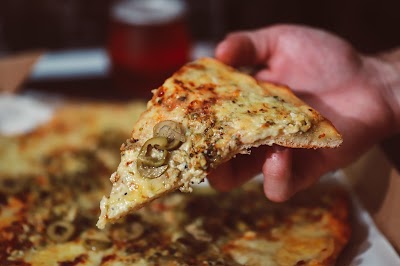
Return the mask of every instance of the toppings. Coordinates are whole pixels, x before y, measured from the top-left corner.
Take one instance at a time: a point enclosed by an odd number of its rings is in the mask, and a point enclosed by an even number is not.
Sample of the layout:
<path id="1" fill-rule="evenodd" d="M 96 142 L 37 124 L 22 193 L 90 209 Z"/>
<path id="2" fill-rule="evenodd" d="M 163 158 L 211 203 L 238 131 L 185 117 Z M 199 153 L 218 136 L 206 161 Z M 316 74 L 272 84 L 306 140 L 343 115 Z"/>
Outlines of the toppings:
<path id="1" fill-rule="evenodd" d="M 212 240 L 212 236 L 207 233 L 203 228 L 203 221 L 200 219 L 196 219 L 194 222 L 185 226 L 185 231 L 194 237 L 196 240 L 206 242 L 211 242 Z"/>
<path id="2" fill-rule="evenodd" d="M 178 147 L 180 143 L 185 142 L 186 140 L 184 131 L 182 127 L 179 123 L 169 120 L 165 120 L 160 122 L 154 126 L 153 131 L 153 135 L 155 136 L 166 137 L 168 141 L 168 145 L 165 148 L 168 150 L 172 150 Z"/>
<path id="3" fill-rule="evenodd" d="M 113 242 L 110 235 L 104 232 L 89 229 L 85 231 L 84 231 L 82 235 L 79 237 L 82 241 L 81 243 L 86 250 L 88 250 L 100 252 L 109 249 L 113 246 Z"/>
<path id="4" fill-rule="evenodd" d="M 165 164 L 166 160 L 167 154 L 168 153 L 166 148 L 168 144 L 168 141 L 166 137 L 153 137 L 145 142 L 140 151 L 138 157 L 138 162 L 139 162 L 144 165 L 149 167 L 159 167 Z"/>
<path id="5" fill-rule="evenodd" d="M 69 240 L 73 235 L 75 231 L 75 228 L 73 224 L 67 221 L 60 220 L 54 222 L 49 225 L 46 232 L 48 237 L 52 240 L 56 242 L 65 242 Z"/>
<path id="6" fill-rule="evenodd" d="M 181 143 L 185 141 L 184 131 L 181 124 L 170 120 L 166 120 L 160 122 L 153 127 L 153 137 L 147 140 L 141 148 L 137 160 L 137 168 L 141 176 L 143 177 L 152 179 L 161 176 L 168 168 L 168 162 L 167 158 L 170 151 L 178 148 Z"/>
<path id="7" fill-rule="evenodd" d="M 111 234 L 113 238 L 114 239 L 118 241 L 131 241 L 136 240 L 143 236 L 144 232 L 145 234 L 145 229 L 143 225 L 139 222 L 132 222 L 132 223 L 115 226 L 112 231 Z"/>
<path id="8" fill-rule="evenodd" d="M 14 178 L 1 176 L 0 179 L 0 194 L 4 193 L 6 195 L 14 195 L 19 193 L 23 191 L 27 187 L 28 183 L 28 178 L 19 178 L 18 180 Z"/>

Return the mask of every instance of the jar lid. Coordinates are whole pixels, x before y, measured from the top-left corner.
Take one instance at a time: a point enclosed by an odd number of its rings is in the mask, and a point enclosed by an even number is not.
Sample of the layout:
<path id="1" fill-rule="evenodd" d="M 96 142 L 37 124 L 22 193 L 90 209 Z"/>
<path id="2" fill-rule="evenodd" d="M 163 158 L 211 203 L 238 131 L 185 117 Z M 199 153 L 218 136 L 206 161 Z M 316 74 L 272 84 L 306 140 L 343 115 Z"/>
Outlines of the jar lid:
<path id="1" fill-rule="evenodd" d="M 175 0 L 124 0 L 117 3 L 112 9 L 111 14 L 114 19 L 124 23 L 132 24 L 137 25 L 149 25 L 167 23 L 171 21 L 175 20 L 183 16 L 186 12 L 186 6 L 183 1 Z"/>

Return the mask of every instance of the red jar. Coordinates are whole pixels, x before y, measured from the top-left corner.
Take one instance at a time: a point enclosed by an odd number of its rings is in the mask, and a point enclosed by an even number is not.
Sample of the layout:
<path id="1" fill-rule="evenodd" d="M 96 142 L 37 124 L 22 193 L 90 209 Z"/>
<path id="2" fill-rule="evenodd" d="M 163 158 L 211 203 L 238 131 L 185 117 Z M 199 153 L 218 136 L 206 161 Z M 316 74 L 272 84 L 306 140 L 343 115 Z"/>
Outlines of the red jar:
<path id="1" fill-rule="evenodd" d="M 122 88 L 124 92 L 132 95 L 145 96 L 150 96 L 150 90 L 155 88 L 162 84 L 163 80 L 188 61 L 190 56 L 191 44 L 188 27 L 186 21 L 186 7 L 183 1 L 173 0 L 126 0 L 117 3 L 112 9 L 109 35 L 108 42 L 108 50 L 113 67 L 113 74 L 119 88 Z"/>

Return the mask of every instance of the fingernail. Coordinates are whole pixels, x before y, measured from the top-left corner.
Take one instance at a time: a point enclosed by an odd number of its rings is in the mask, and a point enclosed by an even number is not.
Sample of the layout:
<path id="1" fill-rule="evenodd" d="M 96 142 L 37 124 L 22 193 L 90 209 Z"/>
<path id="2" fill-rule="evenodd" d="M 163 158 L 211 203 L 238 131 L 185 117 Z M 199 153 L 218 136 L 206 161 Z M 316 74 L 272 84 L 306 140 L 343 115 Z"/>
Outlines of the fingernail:
<path id="1" fill-rule="evenodd" d="M 286 150 L 287 148 L 283 146 L 277 145 L 273 145 L 274 152 L 281 152 Z"/>

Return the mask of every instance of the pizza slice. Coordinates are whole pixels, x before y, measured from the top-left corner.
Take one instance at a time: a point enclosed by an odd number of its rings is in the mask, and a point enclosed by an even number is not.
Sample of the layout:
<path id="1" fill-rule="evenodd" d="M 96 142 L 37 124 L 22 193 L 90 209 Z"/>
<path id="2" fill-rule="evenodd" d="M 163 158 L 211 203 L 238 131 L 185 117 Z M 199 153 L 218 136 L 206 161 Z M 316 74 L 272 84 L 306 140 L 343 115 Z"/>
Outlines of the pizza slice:
<path id="1" fill-rule="evenodd" d="M 135 124 L 131 137 L 121 146 L 121 161 L 117 170 L 110 178 L 113 185 L 110 196 L 102 199 L 100 205 L 101 213 L 97 226 L 102 229 L 108 222 L 113 222 L 153 200 L 173 190 L 191 191 L 191 184 L 202 182 L 209 171 L 240 153 L 248 154 L 251 147 L 275 144 L 295 148 L 337 148 L 342 142 L 341 136 L 330 122 L 295 96 L 287 87 L 257 81 L 252 77 L 211 58 L 202 58 L 184 66 L 168 79 L 157 89 L 153 91 L 153 97 L 149 102 L 146 110 Z"/>

